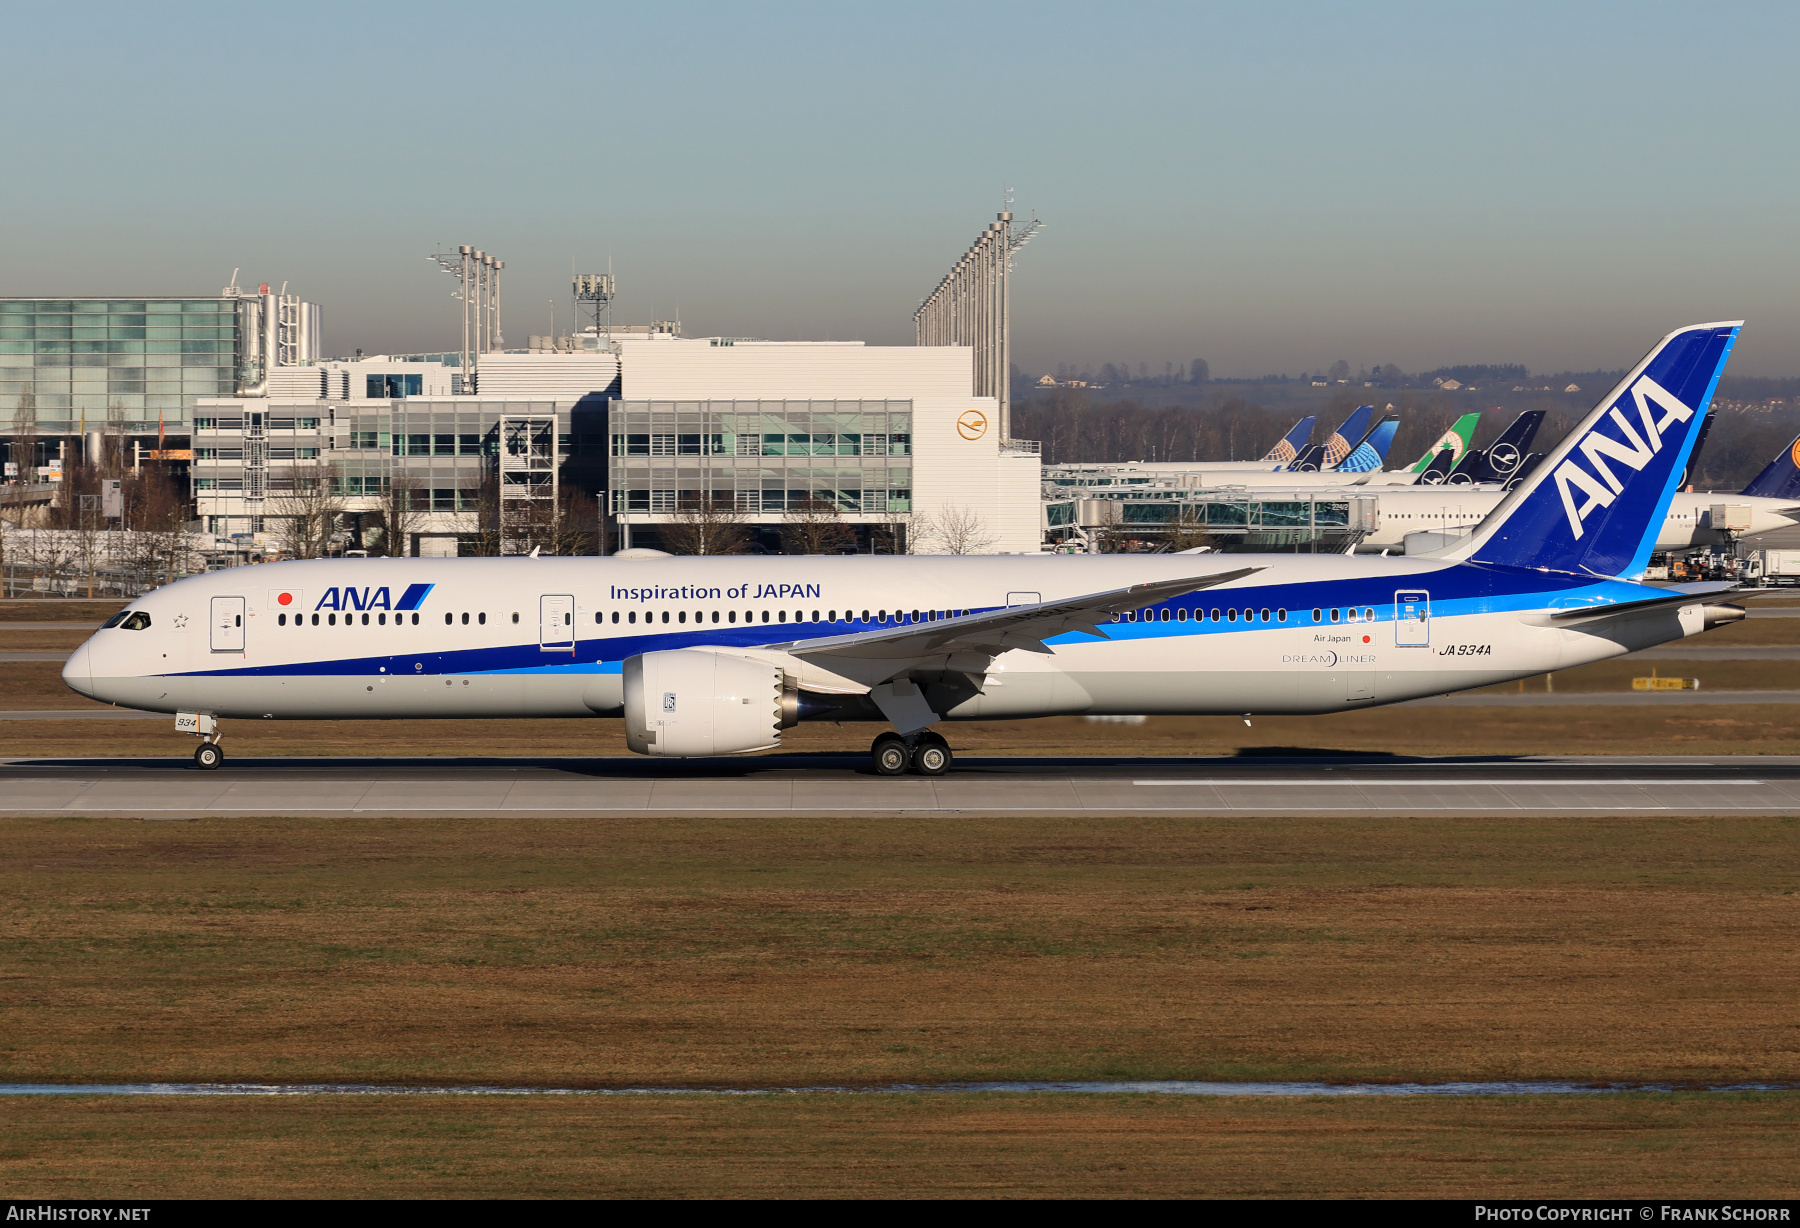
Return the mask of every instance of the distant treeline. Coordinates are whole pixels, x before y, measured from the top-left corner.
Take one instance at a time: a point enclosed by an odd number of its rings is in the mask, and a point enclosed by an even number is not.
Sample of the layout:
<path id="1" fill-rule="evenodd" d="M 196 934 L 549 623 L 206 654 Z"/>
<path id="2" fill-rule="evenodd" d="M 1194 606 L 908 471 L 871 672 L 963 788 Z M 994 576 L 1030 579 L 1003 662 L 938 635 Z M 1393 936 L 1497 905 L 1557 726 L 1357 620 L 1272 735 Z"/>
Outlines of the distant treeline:
<path id="1" fill-rule="evenodd" d="M 1102 401 L 1079 389 L 1057 389 L 1029 397 L 1013 406 L 1012 435 L 1041 441 L 1045 463 L 1094 462 L 1253 460 L 1265 455 L 1298 419 L 1293 409 L 1271 410 L 1240 396 L 1217 396 L 1210 404 L 1148 408 L 1127 399 Z M 1478 448 L 1495 438 L 1523 409 L 1544 409 L 1547 415 L 1532 450 L 1544 451 L 1555 445 L 1622 373 L 1578 373 L 1565 382 L 1588 380 L 1582 399 L 1555 393 L 1535 399 L 1511 396 L 1506 410 L 1496 410 L 1450 394 L 1404 391 L 1375 402 L 1379 413 L 1391 402 L 1402 421 L 1387 460 L 1388 468 L 1408 467 L 1465 412 L 1484 410 L 1474 442 Z M 1694 480 L 1700 489 L 1738 490 L 1800 432 L 1800 403 L 1754 412 L 1718 410 Z M 1358 404 L 1370 401 L 1347 390 L 1332 398 L 1314 430 L 1313 442 L 1321 442 Z M 1722 380 L 1719 398 L 1746 401 L 1780 397 L 1780 391 L 1730 397 Z M 1749 385 L 1793 386 L 1800 395 L 1800 380 L 1744 380 Z"/>

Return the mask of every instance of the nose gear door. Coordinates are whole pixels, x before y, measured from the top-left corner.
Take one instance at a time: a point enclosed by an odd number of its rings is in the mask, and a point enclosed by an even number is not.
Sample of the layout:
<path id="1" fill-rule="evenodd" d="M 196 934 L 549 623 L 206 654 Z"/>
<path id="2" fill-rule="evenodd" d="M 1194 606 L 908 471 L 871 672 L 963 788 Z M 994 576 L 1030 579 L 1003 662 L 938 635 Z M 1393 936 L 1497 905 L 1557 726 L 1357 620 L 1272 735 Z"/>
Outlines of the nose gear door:
<path id="1" fill-rule="evenodd" d="M 215 597 L 211 599 L 210 647 L 213 652 L 241 652 L 245 650 L 245 627 L 246 599 L 242 597 Z"/>

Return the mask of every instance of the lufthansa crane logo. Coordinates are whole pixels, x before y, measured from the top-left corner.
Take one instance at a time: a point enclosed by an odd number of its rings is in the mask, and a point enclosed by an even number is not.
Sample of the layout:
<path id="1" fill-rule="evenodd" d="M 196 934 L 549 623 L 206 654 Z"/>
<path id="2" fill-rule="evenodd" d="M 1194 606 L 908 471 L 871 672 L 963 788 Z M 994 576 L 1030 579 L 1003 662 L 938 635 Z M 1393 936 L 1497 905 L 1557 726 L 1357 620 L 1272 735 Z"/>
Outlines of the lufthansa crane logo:
<path id="1" fill-rule="evenodd" d="M 1797 438 L 1791 450 L 1791 458 L 1796 467 L 1800 467 L 1800 438 Z"/>
<path id="2" fill-rule="evenodd" d="M 988 428 L 988 417 L 980 411 L 971 409 L 963 412 L 957 419 L 956 426 L 959 433 L 965 440 L 975 440 L 984 436 Z"/>

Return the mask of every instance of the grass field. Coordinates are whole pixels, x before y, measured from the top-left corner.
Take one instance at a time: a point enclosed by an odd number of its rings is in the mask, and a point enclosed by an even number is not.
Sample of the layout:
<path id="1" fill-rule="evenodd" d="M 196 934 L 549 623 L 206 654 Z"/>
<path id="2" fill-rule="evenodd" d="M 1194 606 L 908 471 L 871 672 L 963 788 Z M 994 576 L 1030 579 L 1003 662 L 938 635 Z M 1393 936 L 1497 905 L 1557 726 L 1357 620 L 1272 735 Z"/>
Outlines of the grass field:
<path id="1" fill-rule="evenodd" d="M 74 818 L 9 820 L 0 873 L 0 1081 L 156 1079 L 709 1086 L 1014 1078 L 1794 1080 L 1800 1061 L 1793 1006 L 1800 964 L 1800 820 L 936 819 L 561 821 L 367 818 L 154 822 Z M 1793 1188 L 1794 1097 L 1685 1095 L 1600 1101 L 1220 1103 L 1169 1099 L 977 1097 L 317 1102 L 9 1101 L 0 1180 L 20 1195 L 84 1192 L 1143 1192 L 1777 1192 Z"/>
<path id="2" fill-rule="evenodd" d="M 97 1187 L 122 1197 L 533 1197 L 1270 1197 L 1697 1198 L 1794 1197 L 1799 1124 L 1785 1096 L 1642 1096 L 1541 1100 L 1202 1100 L 1172 1097 L 888 1096 L 580 1098 L 576 1099 L 195 1101 L 170 1099 L 10 1103 L 0 1173 L 13 1197 L 91 1197 Z"/>

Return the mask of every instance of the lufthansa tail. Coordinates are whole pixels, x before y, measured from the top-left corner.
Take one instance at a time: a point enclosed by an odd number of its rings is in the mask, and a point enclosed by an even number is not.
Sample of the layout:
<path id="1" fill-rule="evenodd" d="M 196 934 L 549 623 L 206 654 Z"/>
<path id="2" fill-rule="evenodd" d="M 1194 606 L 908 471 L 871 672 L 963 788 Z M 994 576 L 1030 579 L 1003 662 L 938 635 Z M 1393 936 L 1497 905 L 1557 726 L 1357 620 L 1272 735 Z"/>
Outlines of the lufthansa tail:
<path id="1" fill-rule="evenodd" d="M 1742 495 L 1787 499 L 1800 498 L 1800 437 L 1797 437 L 1774 458 L 1742 491 Z"/>
<path id="2" fill-rule="evenodd" d="M 1495 509 L 1471 537 L 1444 556 L 1460 560 L 1599 577 L 1641 578 L 1710 406 L 1713 392 L 1743 323 L 1736 321 L 1691 326 L 1667 335 Z"/>

